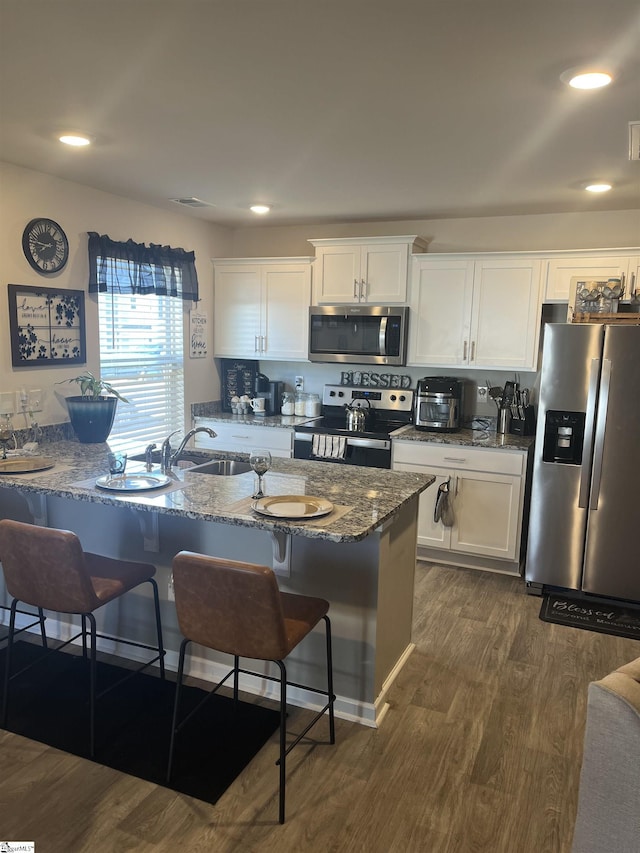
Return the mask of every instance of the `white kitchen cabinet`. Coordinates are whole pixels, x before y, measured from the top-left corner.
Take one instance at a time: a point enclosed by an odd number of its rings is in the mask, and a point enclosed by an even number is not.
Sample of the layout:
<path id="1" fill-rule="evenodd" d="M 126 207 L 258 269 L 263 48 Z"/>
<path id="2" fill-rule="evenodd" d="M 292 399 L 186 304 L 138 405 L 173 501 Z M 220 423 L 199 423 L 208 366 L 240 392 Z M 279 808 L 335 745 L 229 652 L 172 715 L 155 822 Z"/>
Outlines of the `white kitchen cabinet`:
<path id="1" fill-rule="evenodd" d="M 195 417 L 195 426 L 205 426 L 214 430 L 217 434 L 216 438 L 211 438 L 205 433 L 196 433 L 193 440 L 195 447 L 209 450 L 236 453 L 248 453 L 253 449 L 257 448 L 269 450 L 274 457 L 292 458 L 293 438 L 293 431 L 289 429 L 276 427 L 269 427 L 229 421 L 220 421 L 213 418 Z"/>
<path id="2" fill-rule="evenodd" d="M 214 259 L 215 292 L 214 303 L 214 354 L 221 357 L 242 357 L 292 361 L 308 359 L 308 313 L 311 297 L 311 271 L 313 258 L 223 259 Z"/>
<path id="3" fill-rule="evenodd" d="M 544 302 L 571 302 L 575 297 L 575 280 L 606 280 L 610 278 L 621 278 L 625 283 L 625 298 L 629 298 L 632 275 L 637 283 L 638 258 L 620 254 L 608 254 L 595 255 L 586 253 L 582 255 L 571 253 L 548 259 L 545 263 L 544 278 Z"/>
<path id="4" fill-rule="evenodd" d="M 541 262 L 539 258 L 514 254 L 495 256 L 444 255 L 414 258 L 409 297 L 410 313 L 407 365 L 530 370 L 537 370 L 540 323 L 540 282 Z"/>
<path id="5" fill-rule="evenodd" d="M 365 238 L 315 239 L 309 240 L 316 249 L 316 268 L 314 278 L 314 304 L 349 304 L 353 303 L 386 304 L 402 304 L 406 302 L 408 272 L 411 253 L 424 251 L 427 243 L 414 236 L 404 236 Z"/>
<path id="6" fill-rule="evenodd" d="M 505 451 L 393 439 L 393 470 L 414 471 L 435 476 L 437 480 L 420 497 L 418 528 L 419 555 L 440 562 L 489 569 L 518 574 L 526 471 L 526 451 Z M 441 521 L 434 521 L 434 512 L 440 483 L 448 480 L 454 519 L 452 527 L 445 527 Z"/>

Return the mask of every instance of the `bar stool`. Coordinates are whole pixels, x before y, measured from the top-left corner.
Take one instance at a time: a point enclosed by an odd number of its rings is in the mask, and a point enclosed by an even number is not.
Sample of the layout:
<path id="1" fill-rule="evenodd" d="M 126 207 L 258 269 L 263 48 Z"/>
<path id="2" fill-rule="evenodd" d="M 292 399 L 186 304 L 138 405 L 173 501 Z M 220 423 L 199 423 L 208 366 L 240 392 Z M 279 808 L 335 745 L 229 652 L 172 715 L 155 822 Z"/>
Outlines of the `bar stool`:
<path id="1" fill-rule="evenodd" d="M 329 603 L 323 599 L 280 592 L 273 572 L 269 567 L 236 561 L 220 559 L 182 550 L 173 560 L 173 577 L 178 623 L 184 638 L 181 642 L 167 774 L 167 783 L 171 777 L 176 735 L 193 713 L 233 675 L 233 695 L 236 702 L 238 697 L 238 673 L 257 675 L 280 683 L 279 823 L 285 823 L 285 804 L 286 757 L 328 709 L 329 715 L 330 743 L 335 744 L 334 703 L 331 642 L 331 624 L 328 615 Z M 327 698 L 326 704 L 287 748 L 286 726 L 287 674 L 283 659 L 311 632 L 321 619 L 325 621 L 326 643 L 327 691 L 289 682 L 293 686 L 310 690 Z M 234 666 L 191 714 L 178 724 L 179 705 L 187 644 L 192 642 L 234 656 Z M 239 657 L 275 662 L 279 669 L 278 678 L 239 668 Z"/>
<path id="2" fill-rule="evenodd" d="M 89 639 L 90 674 L 89 681 L 90 757 L 94 757 L 95 739 L 95 700 L 119 684 L 159 660 L 161 678 L 165 678 L 163 645 L 158 590 L 153 576 L 156 570 L 153 565 L 116 559 L 84 552 L 77 535 L 70 531 L 55 529 L 4 519 L 0 521 L 0 551 L 7 590 L 12 597 L 8 642 L 6 652 L 2 717 L 2 728 L 7 726 L 9 699 L 9 682 L 47 657 L 46 651 L 33 663 L 14 674 L 10 674 L 17 605 L 21 602 L 37 608 L 40 616 L 44 610 L 81 615 L 81 631 L 57 647 L 56 652 L 82 636 L 83 657 L 87 655 L 87 635 Z M 145 582 L 150 583 L 153 590 L 157 636 L 157 647 L 98 634 L 94 611 Z M 96 642 L 98 638 L 111 640 L 146 649 L 157 651 L 157 655 L 96 696 Z M 44 647 L 47 643 L 43 618 L 40 622 Z M 91 628 L 87 632 L 87 619 Z"/>

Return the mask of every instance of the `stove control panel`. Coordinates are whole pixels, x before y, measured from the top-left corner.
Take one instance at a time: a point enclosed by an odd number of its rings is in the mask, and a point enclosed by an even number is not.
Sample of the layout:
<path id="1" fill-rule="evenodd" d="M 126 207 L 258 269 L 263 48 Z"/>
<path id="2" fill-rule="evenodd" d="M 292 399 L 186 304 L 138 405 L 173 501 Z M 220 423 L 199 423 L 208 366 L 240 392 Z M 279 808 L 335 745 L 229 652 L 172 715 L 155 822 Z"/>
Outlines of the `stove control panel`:
<path id="1" fill-rule="evenodd" d="M 323 406 L 331 406 L 358 405 L 358 401 L 364 409 L 368 408 L 367 400 L 372 408 L 388 411 L 405 412 L 413 412 L 414 391 L 409 389 L 387 389 L 358 386 L 325 385 L 323 393 Z"/>

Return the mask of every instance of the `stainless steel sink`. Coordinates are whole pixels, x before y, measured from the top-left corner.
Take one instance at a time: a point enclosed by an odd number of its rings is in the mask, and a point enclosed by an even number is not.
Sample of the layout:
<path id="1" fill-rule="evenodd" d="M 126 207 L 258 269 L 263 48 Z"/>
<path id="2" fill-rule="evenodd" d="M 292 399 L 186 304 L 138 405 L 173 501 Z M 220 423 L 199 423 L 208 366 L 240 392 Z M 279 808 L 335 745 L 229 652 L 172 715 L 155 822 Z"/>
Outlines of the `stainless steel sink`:
<path id="1" fill-rule="evenodd" d="M 248 472 L 252 470 L 250 465 L 246 462 L 234 460 L 212 460 L 209 462 L 194 466 L 189 469 L 191 473 L 198 473 L 222 476 L 232 476 Z"/>
<path id="2" fill-rule="evenodd" d="M 221 476 L 233 476 L 251 471 L 250 465 L 246 462 L 227 459 L 212 459 L 205 454 L 199 454 L 195 452 L 185 451 L 173 467 L 177 469 L 188 470 L 193 472 Z M 131 461 L 145 462 L 145 453 L 130 456 Z M 160 453 L 156 450 L 152 455 L 153 464 L 160 464 Z"/>

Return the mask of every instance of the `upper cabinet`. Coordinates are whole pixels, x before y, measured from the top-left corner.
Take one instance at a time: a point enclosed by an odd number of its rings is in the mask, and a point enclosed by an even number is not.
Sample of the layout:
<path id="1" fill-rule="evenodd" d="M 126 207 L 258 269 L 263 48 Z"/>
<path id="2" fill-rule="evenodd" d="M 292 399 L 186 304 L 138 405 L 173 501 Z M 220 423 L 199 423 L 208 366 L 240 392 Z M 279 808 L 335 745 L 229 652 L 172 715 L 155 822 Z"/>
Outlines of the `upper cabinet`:
<path id="1" fill-rule="evenodd" d="M 308 318 L 311 295 L 311 271 L 313 258 L 214 259 L 214 352 L 215 356 L 295 361 L 308 359 Z"/>
<path id="2" fill-rule="evenodd" d="M 529 370 L 537 370 L 540 310 L 541 259 L 515 254 L 499 256 L 435 255 L 414 258 L 409 299 L 411 313 L 409 324 L 408 365 Z"/>
<path id="3" fill-rule="evenodd" d="M 426 242 L 413 235 L 369 238 L 312 239 L 308 241 L 316 248 L 316 261 L 314 275 L 314 304 L 368 303 L 373 304 L 406 304 L 409 260 L 412 253 L 423 252 L 427 246 Z"/>
<path id="4" fill-rule="evenodd" d="M 575 251 L 567 253 L 559 253 L 545 261 L 544 278 L 544 302 L 568 302 L 573 298 L 572 285 L 575 292 L 575 279 L 592 280 L 605 280 L 609 278 L 621 278 L 625 285 L 624 298 L 628 299 L 635 289 L 640 286 L 638 281 L 639 249 L 619 250 L 597 250 L 591 253 L 586 251 Z"/>

